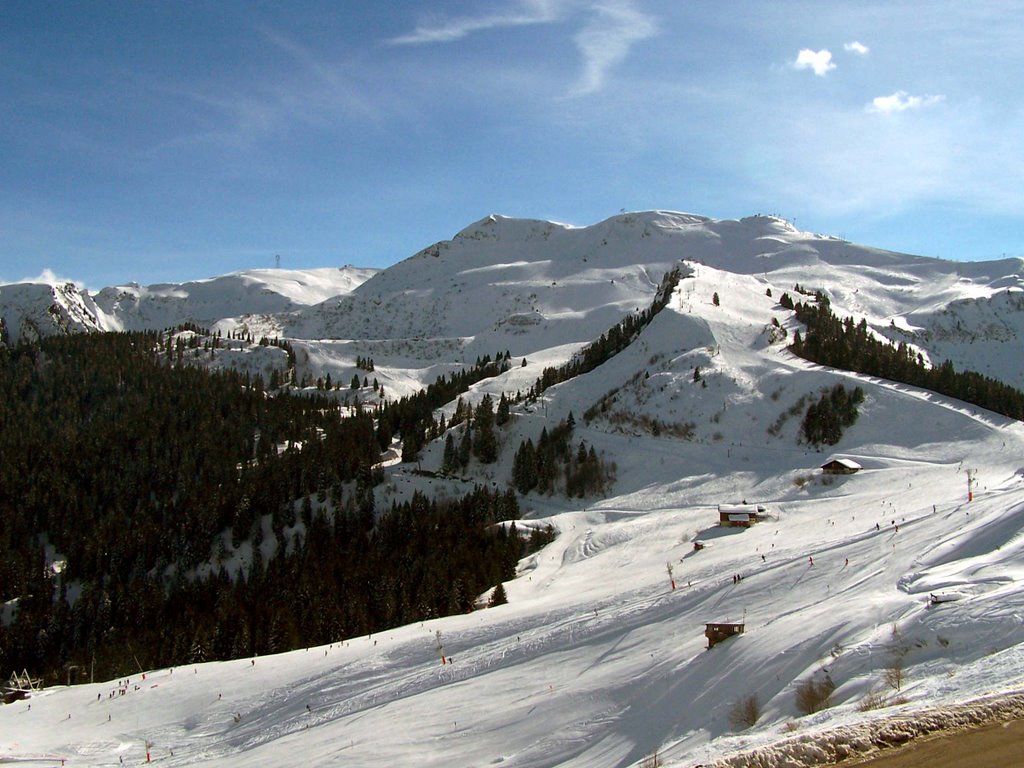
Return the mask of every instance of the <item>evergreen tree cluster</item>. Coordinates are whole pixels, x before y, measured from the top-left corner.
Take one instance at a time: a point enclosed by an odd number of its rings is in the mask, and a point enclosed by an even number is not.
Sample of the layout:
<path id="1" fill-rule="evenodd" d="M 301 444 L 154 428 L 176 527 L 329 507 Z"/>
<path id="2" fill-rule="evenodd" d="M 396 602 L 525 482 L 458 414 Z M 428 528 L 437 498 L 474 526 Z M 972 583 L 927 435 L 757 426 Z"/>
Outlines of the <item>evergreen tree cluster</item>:
<path id="1" fill-rule="evenodd" d="M 141 574 L 122 584 L 88 586 L 71 606 L 46 577 L 36 579 L 32 599 L 22 599 L 16 624 L 0 632 L 4 668 L 27 668 L 59 680 L 65 664 L 92 665 L 100 678 L 120 676 L 145 668 L 266 654 L 377 632 L 396 625 L 473 610 L 475 598 L 496 583 L 514 577 L 517 559 L 551 541 L 551 529 L 521 537 L 515 526 L 495 523 L 519 515 L 514 493 L 478 489 L 457 501 L 435 502 L 421 495 L 384 513 L 375 521 L 350 503 L 329 517 L 321 507 L 312 517 L 307 535 L 288 551 L 283 546 L 266 562 L 257 557 L 243 579 L 231 579 L 223 569 L 208 578 L 176 580 L 167 588 Z"/>
<path id="2" fill-rule="evenodd" d="M 864 318 L 858 324 L 851 318 L 839 319 L 831 310 L 829 300 L 822 292 L 817 292 L 815 301 L 792 304 L 797 317 L 808 328 L 806 334 L 795 333 L 790 349 L 800 357 L 820 364 L 880 377 L 927 389 L 968 402 L 1018 420 L 1024 420 L 1024 392 L 997 380 L 973 371 L 956 372 L 949 359 L 935 367 L 928 366 L 920 353 L 915 354 L 911 348 L 903 342 L 896 344 L 878 339 L 870 333 Z"/>
<path id="3" fill-rule="evenodd" d="M 380 448 L 370 413 L 343 417 L 337 403 L 313 394 L 268 396 L 257 376 L 167 364 L 167 338 L 158 332 L 51 337 L 36 345 L 0 350 L 0 600 L 18 600 L 13 624 L 0 628 L 0 677 L 15 667 L 60 680 L 67 665 L 91 666 L 102 679 L 137 670 L 133 657 L 146 667 L 272 652 L 378 630 L 401 622 L 468 609 L 474 597 L 510 575 L 524 545 L 517 534 L 495 523 L 517 517 L 516 495 L 477 491 L 461 500 L 443 504 L 418 497 L 375 518 L 373 487 Z M 252 560 L 238 579 L 222 568 L 205 578 L 196 567 L 227 554 L 224 533 L 235 548 L 247 541 L 253 546 Z M 47 545 L 67 560 L 60 575 L 46 562 Z"/>
<path id="4" fill-rule="evenodd" d="M 664 276 L 649 308 L 636 314 L 630 314 L 606 332 L 596 341 L 588 345 L 562 366 L 545 368 L 541 376 L 533 386 L 527 395 L 527 400 L 534 400 L 548 388 L 555 385 L 592 371 L 628 346 L 667 304 L 682 276 L 680 267 L 675 267 Z"/>
<path id="5" fill-rule="evenodd" d="M 803 440 L 812 445 L 834 445 L 840 441 L 844 429 L 854 424 L 858 416 L 857 406 L 864 401 L 864 391 L 858 386 L 849 391 L 841 384 L 836 384 L 816 402 L 809 404 L 800 428 L 800 435 Z"/>
<path id="6" fill-rule="evenodd" d="M 159 333 L 160 348 L 170 364 L 178 366 L 194 364 L 201 360 L 214 360 L 218 350 L 244 349 L 254 344 L 252 335 L 245 330 L 228 331 L 226 338 L 221 331 L 212 332 L 199 326 L 193 322 L 187 322 Z M 259 346 L 266 347 L 272 346 L 284 350 L 287 361 L 283 369 L 273 368 L 269 375 L 268 388 L 273 391 L 295 382 L 296 356 L 294 349 L 288 341 L 277 338 L 261 337 L 258 342 Z M 322 380 L 318 382 L 318 389 L 324 389 Z"/>
<path id="7" fill-rule="evenodd" d="M 442 434 L 454 423 L 458 423 L 453 415 L 452 423 L 446 424 L 443 417 L 435 420 L 434 413 L 436 409 L 453 400 L 483 379 L 500 375 L 510 369 L 510 353 L 506 351 L 493 359 L 488 355 L 478 359 L 472 368 L 454 373 L 449 377 L 443 375 L 425 389 L 413 395 L 385 403 L 377 413 L 378 442 L 382 450 L 387 447 L 396 433 L 401 437 L 403 448 L 402 461 L 415 461 L 424 445 Z"/>
<path id="8" fill-rule="evenodd" d="M 447 425 L 449 430 L 446 436 L 442 465 L 442 472 L 446 474 L 455 474 L 467 468 L 472 456 L 485 465 L 497 461 L 499 445 L 495 428 L 503 426 L 510 421 L 510 401 L 502 392 L 496 411 L 491 395 L 485 394 L 474 410 L 468 407 L 460 397 L 457 402 L 455 411 Z M 451 428 L 463 423 L 458 445 L 455 441 L 455 433 Z"/>
<path id="9" fill-rule="evenodd" d="M 571 441 L 575 423 L 571 413 L 568 418 L 560 422 L 550 432 L 544 427 L 535 446 L 531 438 L 521 442 L 513 458 L 512 484 L 519 493 L 524 494 L 534 490 L 550 495 L 562 489 L 567 496 L 580 498 L 605 492 L 613 479 L 613 468 L 602 461 L 592 446 L 588 449 L 584 442 L 580 442 L 575 453 L 571 448 Z"/>
<path id="10" fill-rule="evenodd" d="M 282 340 L 277 337 L 270 338 L 262 336 L 257 344 L 264 347 L 271 346 L 284 350 L 286 354 L 286 366 L 284 370 L 272 369 L 268 385 L 270 390 L 275 391 L 290 384 L 296 383 L 296 354 L 291 344 L 286 340 Z M 252 339 L 251 335 L 238 333 L 234 335 L 251 343 Z"/>
<path id="11" fill-rule="evenodd" d="M 191 567 L 206 556 L 211 535 L 228 527 L 243 538 L 258 515 L 277 514 L 291 500 L 324 484 L 347 481 L 378 458 L 369 415 L 342 420 L 337 404 L 312 398 L 267 397 L 260 378 L 229 371 L 211 372 L 187 366 L 173 367 L 161 358 L 162 338 L 156 332 L 55 337 L 0 353 L 0 443 L 5 461 L 0 466 L 0 513 L 5 521 L 0 538 L 3 553 L 0 590 L 21 592 L 18 575 L 35 555 L 31 537 L 44 531 L 58 551 L 68 556 L 67 574 L 72 580 L 151 569 L 159 561 Z"/>
<path id="12" fill-rule="evenodd" d="M 358 369 L 370 372 L 374 372 L 375 368 L 373 359 L 369 357 L 357 356 L 356 365 Z"/>

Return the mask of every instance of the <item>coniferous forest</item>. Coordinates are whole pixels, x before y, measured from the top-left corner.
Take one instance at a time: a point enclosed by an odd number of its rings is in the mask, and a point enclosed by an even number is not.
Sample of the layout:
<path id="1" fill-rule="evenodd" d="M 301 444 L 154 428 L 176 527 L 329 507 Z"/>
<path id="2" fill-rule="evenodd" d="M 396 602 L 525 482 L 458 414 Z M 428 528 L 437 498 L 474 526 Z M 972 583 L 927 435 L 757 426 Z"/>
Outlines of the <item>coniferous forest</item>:
<path id="1" fill-rule="evenodd" d="M 905 343 L 895 344 L 880 340 L 868 332 L 866 319 L 857 323 L 851 318 L 840 319 L 832 312 L 828 298 L 819 290 L 812 301 L 794 303 L 789 294 L 783 294 L 779 304 L 795 311 L 797 319 L 807 326 L 806 335 L 796 334 L 790 348 L 797 355 L 816 363 L 888 379 L 927 389 L 965 401 L 1018 420 L 1024 420 L 1024 392 L 997 380 L 974 371 L 957 371 L 948 359 L 938 366 L 931 367 Z"/>
<path id="2" fill-rule="evenodd" d="M 513 576 L 516 562 L 529 549 L 549 541 L 549 533 L 521 537 L 514 527 L 495 524 L 519 516 L 515 493 L 478 489 L 463 498 L 440 502 L 420 496 L 386 510 L 375 509 L 373 488 L 381 438 L 372 413 L 343 414 L 336 401 L 315 395 L 270 394 L 258 376 L 175 365 L 169 335 L 149 332 L 56 337 L 0 352 L 0 603 L 16 606 L 11 624 L 0 623 L 0 675 L 24 668 L 51 681 L 65 680 L 69 669 L 90 670 L 100 679 L 165 665 L 267 653 L 334 641 L 429 617 L 470 610 L 477 595 Z"/>

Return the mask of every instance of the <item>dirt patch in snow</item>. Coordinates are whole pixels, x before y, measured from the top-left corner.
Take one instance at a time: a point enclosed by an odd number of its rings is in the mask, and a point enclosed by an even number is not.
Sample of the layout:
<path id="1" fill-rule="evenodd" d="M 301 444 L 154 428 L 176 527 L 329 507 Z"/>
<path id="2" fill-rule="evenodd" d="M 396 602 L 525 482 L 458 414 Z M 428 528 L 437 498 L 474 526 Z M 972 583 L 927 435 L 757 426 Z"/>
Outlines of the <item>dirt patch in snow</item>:
<path id="1" fill-rule="evenodd" d="M 964 731 L 982 726 L 1024 720 L 1024 690 L 976 700 L 959 705 L 926 709 L 861 724 L 793 737 L 769 746 L 729 757 L 711 764 L 706 768 L 809 768 L 850 760 L 849 765 L 875 765 L 873 761 L 889 749 L 914 744 L 914 748 L 890 755 L 910 754 L 918 748 L 923 748 L 926 737 L 962 735 Z M 910 757 L 910 762 L 881 763 L 887 767 L 931 765 L 930 761 L 916 762 Z M 979 756 L 982 752 L 969 747 L 950 746 L 949 752 L 956 750 L 965 755 Z M 986 763 L 973 763 L 961 756 L 962 762 L 955 764 L 974 768 L 984 768 Z M 993 733 L 987 737 L 994 740 L 1005 734 Z M 927 738 L 927 744 L 934 744 L 937 738 Z M 1021 729 L 1017 726 L 1012 733 L 1019 735 Z"/>
<path id="2" fill-rule="evenodd" d="M 1022 745 L 1024 741 L 1024 720 L 1014 720 L 1007 722 L 999 721 L 974 729 L 936 735 L 874 758 L 857 761 L 849 765 L 864 768 L 918 768 L 923 765 L 932 768 L 1005 768 L 1016 764 L 1021 758 Z"/>

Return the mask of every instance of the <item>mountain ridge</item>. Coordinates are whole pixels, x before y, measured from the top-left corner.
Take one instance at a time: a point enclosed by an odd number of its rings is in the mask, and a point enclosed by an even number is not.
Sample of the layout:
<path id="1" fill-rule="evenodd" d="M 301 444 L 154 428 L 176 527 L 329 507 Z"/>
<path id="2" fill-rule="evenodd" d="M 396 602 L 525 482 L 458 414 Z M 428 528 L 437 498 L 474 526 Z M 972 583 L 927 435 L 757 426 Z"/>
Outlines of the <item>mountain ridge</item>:
<path id="1" fill-rule="evenodd" d="M 491 214 L 386 269 L 252 270 L 188 283 L 106 288 L 94 293 L 61 288 L 59 298 L 37 291 L 27 300 L 26 289 L 0 285 L 0 312 L 10 341 L 17 341 L 26 318 L 28 335 L 85 330 L 163 329 L 186 323 L 258 337 L 288 337 L 295 342 L 311 376 L 352 377 L 352 366 L 334 364 L 329 358 L 402 348 L 418 360 L 441 353 L 448 367 L 466 366 L 481 355 L 507 350 L 518 358 L 535 356 L 548 349 L 563 348 L 562 358 L 649 302 L 663 274 L 682 261 L 754 277 L 777 296 L 802 282 L 810 290 L 825 289 L 838 314 L 866 319 L 875 334 L 910 344 L 935 366 L 949 358 L 958 369 L 970 368 L 1019 388 L 1024 387 L 1024 359 L 1012 351 L 1024 332 L 1024 309 L 1015 294 L 1024 290 L 1024 260 L 961 263 L 886 251 L 801 231 L 782 218 L 763 214 L 731 221 L 658 210 L 618 214 L 586 227 Z M 438 369 L 413 363 L 391 377 L 393 396 L 402 396 L 430 384 Z"/>

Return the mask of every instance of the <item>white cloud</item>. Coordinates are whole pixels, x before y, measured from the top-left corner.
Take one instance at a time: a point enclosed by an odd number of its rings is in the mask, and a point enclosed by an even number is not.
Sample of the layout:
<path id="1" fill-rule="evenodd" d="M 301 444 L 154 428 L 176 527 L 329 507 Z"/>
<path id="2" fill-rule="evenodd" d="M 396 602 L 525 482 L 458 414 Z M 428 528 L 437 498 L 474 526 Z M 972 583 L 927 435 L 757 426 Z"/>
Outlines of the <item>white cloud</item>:
<path id="1" fill-rule="evenodd" d="M 602 88 L 609 69 L 624 60 L 633 44 L 653 36 L 656 31 L 653 19 L 635 9 L 627 2 L 606 2 L 595 5 L 595 14 L 585 28 L 576 35 L 575 42 L 583 58 L 583 73 L 570 95 L 581 96 L 596 92 Z"/>
<path id="2" fill-rule="evenodd" d="M 945 97 L 940 95 L 913 96 L 902 90 L 887 96 L 875 97 L 870 104 L 866 107 L 867 111 L 876 113 L 887 114 L 925 108 L 941 103 Z"/>
<path id="3" fill-rule="evenodd" d="M 71 283 L 75 285 L 77 289 L 82 290 L 86 288 L 82 282 L 59 276 L 51 269 L 47 267 L 42 270 L 37 276 L 31 277 L 26 277 L 16 282 L 27 283 L 39 284 L 60 285 Z M 0 284 L 6 284 L 1 282 Z"/>
<path id="4" fill-rule="evenodd" d="M 812 69 L 817 76 L 824 76 L 829 71 L 837 67 L 832 61 L 832 53 L 826 49 L 818 51 L 814 51 L 810 49 L 801 49 L 798 54 L 797 58 L 793 65 L 797 70 L 808 69 Z"/>
<path id="5" fill-rule="evenodd" d="M 459 17 L 418 26 L 413 32 L 388 40 L 393 45 L 416 45 L 455 42 L 477 32 L 502 28 L 556 23 L 570 16 L 582 16 L 586 18 L 584 26 L 574 37 L 575 45 L 582 57 L 581 74 L 568 94 L 575 97 L 594 93 L 603 87 L 610 69 L 624 60 L 635 43 L 653 36 L 656 32 L 655 20 L 634 7 L 632 0 L 521 0 L 509 9 L 473 17 Z"/>
<path id="6" fill-rule="evenodd" d="M 869 47 L 857 41 L 844 44 L 844 50 L 853 53 L 860 55 L 867 55 L 871 51 Z"/>
<path id="7" fill-rule="evenodd" d="M 472 33 L 490 29 L 550 23 L 558 19 L 561 14 L 563 3 L 556 0 L 524 0 L 518 4 L 518 8 L 506 13 L 495 13 L 478 17 L 463 17 L 445 20 L 437 23 L 420 25 L 412 33 L 393 38 L 389 42 L 400 45 L 440 43 L 449 42 L 461 39 Z"/>

